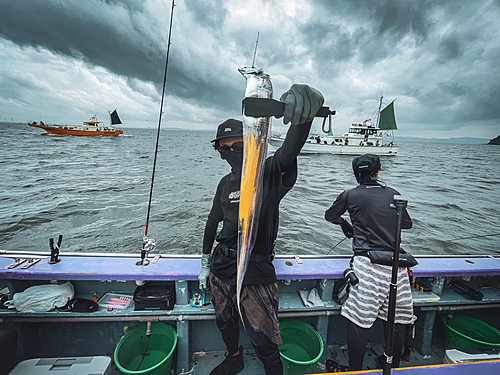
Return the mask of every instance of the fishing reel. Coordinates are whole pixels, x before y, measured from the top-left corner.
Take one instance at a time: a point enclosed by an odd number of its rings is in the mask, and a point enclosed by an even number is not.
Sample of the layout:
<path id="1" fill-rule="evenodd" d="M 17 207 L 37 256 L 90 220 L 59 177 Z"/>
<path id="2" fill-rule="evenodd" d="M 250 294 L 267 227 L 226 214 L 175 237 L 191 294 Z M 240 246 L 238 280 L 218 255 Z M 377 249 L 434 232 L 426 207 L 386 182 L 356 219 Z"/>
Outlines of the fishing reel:
<path id="1" fill-rule="evenodd" d="M 141 251 L 141 260 L 137 261 L 135 264 L 138 266 L 147 266 L 150 264 L 150 260 L 148 258 L 149 254 L 155 250 L 156 250 L 156 246 L 155 241 L 154 239 L 150 239 L 146 236 L 144 236 L 143 239 L 143 247 Z"/>
<path id="2" fill-rule="evenodd" d="M 348 284 L 352 285 L 356 285 L 359 281 L 359 280 L 354 271 L 352 268 L 347 268 L 344 272 L 343 274 Z"/>

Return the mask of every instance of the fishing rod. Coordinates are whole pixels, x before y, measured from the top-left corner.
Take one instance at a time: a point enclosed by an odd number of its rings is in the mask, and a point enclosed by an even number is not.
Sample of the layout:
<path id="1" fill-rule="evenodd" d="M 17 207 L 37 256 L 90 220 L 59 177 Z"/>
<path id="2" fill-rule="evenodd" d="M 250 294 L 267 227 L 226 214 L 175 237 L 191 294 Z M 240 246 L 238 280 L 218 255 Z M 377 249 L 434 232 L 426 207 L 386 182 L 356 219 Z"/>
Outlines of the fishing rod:
<path id="1" fill-rule="evenodd" d="M 252 64 L 252 68 L 254 68 L 254 66 L 256 55 L 258 44 L 260 32 L 258 32 L 256 43 L 256 46 L 254 52 L 253 60 Z"/>
<path id="2" fill-rule="evenodd" d="M 155 170 L 157 159 L 159 141 L 163 108 L 165 92 L 167 77 L 169 58 L 170 47 L 171 43 L 171 38 L 173 19 L 173 14 L 175 5 L 174 0 L 172 0 L 171 13 L 170 21 L 168 42 L 165 67 L 161 102 L 159 114 L 159 120 L 157 134 L 155 153 L 152 174 L 150 191 L 149 200 L 145 230 L 145 234 L 143 240 L 143 247 L 141 253 L 141 260 L 136 263 L 136 265 L 148 265 L 149 263 L 146 258 L 148 254 L 156 248 L 154 240 L 147 238 L 148 232 L 149 222 L 151 207 L 153 188 L 154 184 Z"/>
<path id="3" fill-rule="evenodd" d="M 488 237 L 495 236 L 500 236 L 500 233 L 493 233 L 484 235 L 479 235 L 464 237 L 458 238 L 445 240 L 444 242 L 453 242 L 462 240 L 473 239 Z M 413 250 L 418 250 L 427 246 L 421 246 L 415 249 Z"/>
<path id="4" fill-rule="evenodd" d="M 332 251 L 346 239 L 349 237 L 345 237 L 334 246 L 330 250 L 326 255 L 327 255 Z"/>
<path id="5" fill-rule="evenodd" d="M 494 233 L 492 234 L 483 235 L 475 236 L 465 237 L 447 240 L 444 242 L 451 242 L 460 240 L 471 239 L 486 237 L 495 236 L 500 236 L 500 233 Z M 339 241 L 336 245 L 332 247 L 326 255 L 329 255 L 331 251 L 332 251 L 344 241 L 348 237 L 344 237 L 341 241 Z M 424 247 L 425 246 L 420 246 L 422 247 L 417 248 L 417 250 Z"/>
<path id="6" fill-rule="evenodd" d="M 485 237 L 496 236 L 500 236 L 500 233 L 494 233 L 492 234 L 483 235 L 473 236 L 465 237 L 453 239 L 446 240 L 446 242 L 450 242 L 462 240 L 469 239 L 473 239 Z"/>

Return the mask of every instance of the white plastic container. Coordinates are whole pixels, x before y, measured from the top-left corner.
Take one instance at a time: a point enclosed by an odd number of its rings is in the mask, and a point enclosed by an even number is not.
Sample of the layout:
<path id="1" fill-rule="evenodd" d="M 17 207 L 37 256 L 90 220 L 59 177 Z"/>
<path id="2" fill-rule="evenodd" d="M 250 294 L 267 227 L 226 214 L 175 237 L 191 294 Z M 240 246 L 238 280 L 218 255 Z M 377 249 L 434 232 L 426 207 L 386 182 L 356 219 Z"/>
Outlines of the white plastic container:
<path id="1" fill-rule="evenodd" d="M 500 360 L 500 349 L 491 347 L 492 348 L 482 348 L 460 349 L 462 350 L 452 349 L 446 350 L 443 362 L 448 364 L 455 363 L 472 362 L 492 360 Z"/>
<path id="2" fill-rule="evenodd" d="M 91 356 L 87 357 L 75 357 L 53 358 L 42 358 L 30 359 L 23 361 L 16 365 L 9 375 L 51 375 L 55 374 L 60 375 L 88 374 L 97 375 L 106 375 L 110 373 L 110 368 L 111 358 L 106 356 Z"/>

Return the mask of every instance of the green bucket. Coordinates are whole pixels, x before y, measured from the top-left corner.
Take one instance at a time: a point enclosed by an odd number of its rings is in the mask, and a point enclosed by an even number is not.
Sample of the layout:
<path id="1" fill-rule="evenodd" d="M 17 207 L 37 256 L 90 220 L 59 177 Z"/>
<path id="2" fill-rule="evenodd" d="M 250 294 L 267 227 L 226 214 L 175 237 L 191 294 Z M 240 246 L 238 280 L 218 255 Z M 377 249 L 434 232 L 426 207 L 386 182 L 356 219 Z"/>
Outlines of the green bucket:
<path id="1" fill-rule="evenodd" d="M 172 362 L 172 356 L 177 343 L 177 336 L 176 332 L 170 325 L 163 323 L 152 323 L 151 334 L 149 344 L 147 351 L 148 355 L 143 357 L 147 344 L 146 325 L 138 327 L 133 330 L 121 339 L 116 348 L 114 354 L 114 360 L 119 370 L 125 374 L 135 374 L 164 375 L 170 373 Z"/>
<path id="2" fill-rule="evenodd" d="M 280 323 L 280 330 L 283 343 L 279 348 L 283 362 L 284 370 L 284 375 L 298 375 L 314 373 L 319 359 L 323 353 L 324 347 L 322 338 L 314 328 L 308 324 L 298 320 L 285 320 Z"/>
<path id="3" fill-rule="evenodd" d="M 500 333 L 497 329 L 477 319 L 471 317 L 460 315 L 454 315 L 452 319 L 447 319 L 446 315 L 442 315 L 442 319 L 445 329 L 445 345 L 446 349 L 463 349 L 483 347 L 500 346 Z"/>

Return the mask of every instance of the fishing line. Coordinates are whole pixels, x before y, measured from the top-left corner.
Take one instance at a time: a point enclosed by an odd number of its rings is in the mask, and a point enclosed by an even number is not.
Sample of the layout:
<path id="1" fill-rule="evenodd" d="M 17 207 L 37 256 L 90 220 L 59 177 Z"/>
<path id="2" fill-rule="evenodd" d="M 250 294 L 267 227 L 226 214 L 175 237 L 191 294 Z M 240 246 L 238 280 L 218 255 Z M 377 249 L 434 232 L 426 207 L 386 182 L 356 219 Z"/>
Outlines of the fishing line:
<path id="1" fill-rule="evenodd" d="M 453 242 L 461 240 L 474 239 L 487 237 L 494 236 L 500 236 L 500 233 L 493 233 L 491 234 L 481 235 L 464 237 L 446 240 L 443 242 Z M 425 246 L 421 246 L 413 250 L 418 250 L 422 248 L 427 247 L 427 245 L 423 245 Z"/>
<path id="2" fill-rule="evenodd" d="M 138 366 L 137 367 L 136 371 L 140 371 L 139 370 L 145 358 L 149 347 L 151 334 L 152 334 L 152 324 L 151 322 L 147 322 L 146 334 L 147 340 L 146 348 L 145 349 L 140 362 Z"/>
<path id="3" fill-rule="evenodd" d="M 327 255 L 339 245 L 346 239 L 348 238 L 346 237 L 345 237 L 334 246 L 332 248 L 326 255 Z"/>
<path id="4" fill-rule="evenodd" d="M 151 75 L 150 80 L 151 81 L 153 80 L 153 76 L 156 66 L 156 64 L 158 59 L 159 53 L 160 55 L 160 50 L 158 50 L 155 58 L 154 64 Z"/>
<path id="5" fill-rule="evenodd" d="M 467 239 L 472 239 L 486 237 L 495 236 L 499 236 L 500 234 L 500 233 L 496 233 L 492 234 L 482 235 L 466 237 L 458 238 L 454 239 L 446 240 L 446 242 L 450 242 L 455 241 Z"/>
<path id="6" fill-rule="evenodd" d="M 173 22 L 174 0 L 172 0 L 170 23 L 169 32 L 168 43 L 164 76 L 161 102 L 159 116 L 159 120 L 155 152 L 153 167 L 149 200 L 147 216 L 146 224 L 145 229 L 145 236 L 147 236 L 149 223 L 150 214 L 152 198 L 153 188 L 154 184 L 155 170 L 157 159 L 161 123 L 163 111 L 164 98 L 166 85 L 168 66 L 171 41 L 172 25 Z M 141 258 L 144 259 L 143 254 L 141 254 Z"/>

